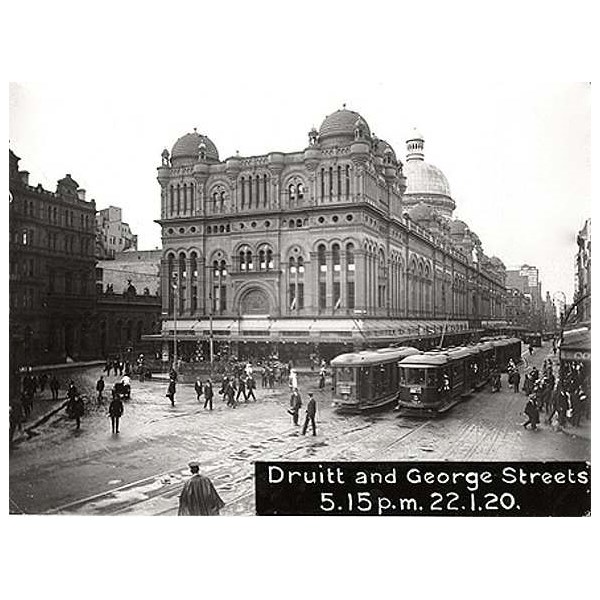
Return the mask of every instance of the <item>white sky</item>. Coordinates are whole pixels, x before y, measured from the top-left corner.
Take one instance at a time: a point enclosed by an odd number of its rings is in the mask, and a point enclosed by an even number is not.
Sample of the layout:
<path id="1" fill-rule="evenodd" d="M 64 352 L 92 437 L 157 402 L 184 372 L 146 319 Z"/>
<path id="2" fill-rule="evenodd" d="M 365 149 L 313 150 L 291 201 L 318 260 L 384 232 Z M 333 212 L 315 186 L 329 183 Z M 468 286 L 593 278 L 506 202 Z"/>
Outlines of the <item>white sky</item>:
<path id="1" fill-rule="evenodd" d="M 85 63 L 77 62 L 75 48 L 88 32 L 77 31 L 74 40 L 55 50 L 61 58 L 67 54 L 85 76 L 102 75 L 81 81 L 64 72 L 48 79 L 42 68 L 42 82 L 10 85 L 9 134 L 11 148 L 22 158 L 21 168 L 31 171 L 30 182 L 55 190 L 56 181 L 69 172 L 101 209 L 111 204 L 122 207 L 124 218 L 138 236 L 140 249 L 159 247 L 159 187 L 155 178 L 161 152 L 194 127 L 214 140 L 223 159 L 239 150 L 242 155 L 303 149 L 307 143 L 307 131 L 344 104 L 361 113 L 378 136 L 389 141 L 404 160 L 406 135 L 414 125 L 424 134 L 426 160 L 443 169 L 457 204 L 456 217 L 464 219 L 479 236 L 486 254 L 499 256 L 508 267 L 526 263 L 539 266 L 544 292 L 561 290 L 572 298 L 576 233 L 591 214 L 590 185 L 591 88 L 585 83 L 544 83 L 530 81 L 501 63 L 504 53 L 510 58 L 507 45 L 491 57 L 503 70 L 502 83 L 481 80 L 482 64 L 474 45 L 460 46 L 458 30 L 451 47 L 431 41 L 445 31 L 443 13 L 439 23 L 419 21 L 418 31 L 430 28 L 431 37 L 403 38 L 392 21 L 378 17 L 377 26 L 364 26 L 349 4 L 322 5 L 317 15 L 308 9 L 294 8 L 297 30 L 263 24 L 246 4 L 238 8 L 238 19 L 219 29 L 228 12 L 212 7 L 190 37 L 175 32 L 163 42 L 157 39 L 152 58 L 140 61 L 139 49 L 154 43 L 145 28 L 130 38 L 126 54 L 119 54 L 106 38 L 100 50 L 90 52 L 93 41 L 86 43 Z M 332 23 L 349 31 L 359 27 L 357 35 L 338 39 L 328 36 Z M 471 62 L 461 69 L 450 59 L 452 53 Z M 119 63 L 111 80 L 104 60 Z M 476 41 L 483 42 L 483 31 L 475 30 Z M 527 55 L 521 56 L 520 67 L 527 69 Z M 125 25 L 111 23 L 123 35 Z M 274 18 L 288 19 L 290 15 L 276 13 Z"/>

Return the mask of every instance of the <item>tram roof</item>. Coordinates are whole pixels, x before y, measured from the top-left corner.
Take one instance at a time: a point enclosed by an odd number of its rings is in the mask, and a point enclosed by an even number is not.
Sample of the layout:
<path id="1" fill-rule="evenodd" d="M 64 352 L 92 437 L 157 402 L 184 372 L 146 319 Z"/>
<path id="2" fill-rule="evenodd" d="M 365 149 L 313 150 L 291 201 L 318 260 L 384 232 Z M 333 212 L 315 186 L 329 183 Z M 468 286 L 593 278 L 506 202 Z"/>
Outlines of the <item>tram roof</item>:
<path id="1" fill-rule="evenodd" d="M 374 364 L 378 364 L 384 362 L 393 362 L 414 354 L 419 354 L 420 351 L 412 347 L 398 347 L 396 348 L 385 348 L 374 350 L 367 350 L 351 353 L 345 353 L 337 356 L 330 361 L 330 366 L 362 366 Z"/>

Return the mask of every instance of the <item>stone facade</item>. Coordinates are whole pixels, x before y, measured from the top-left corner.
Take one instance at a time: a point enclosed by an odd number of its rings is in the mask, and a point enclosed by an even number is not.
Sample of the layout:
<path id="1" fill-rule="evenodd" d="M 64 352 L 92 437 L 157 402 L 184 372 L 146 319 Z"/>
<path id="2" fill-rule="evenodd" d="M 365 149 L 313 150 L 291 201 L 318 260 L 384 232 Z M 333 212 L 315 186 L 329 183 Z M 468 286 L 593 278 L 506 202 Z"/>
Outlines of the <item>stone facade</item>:
<path id="1" fill-rule="evenodd" d="M 344 108 L 327 117 L 318 131 L 311 129 L 307 147 L 295 153 L 272 152 L 259 156 L 244 157 L 237 155 L 221 161 L 216 146 L 208 137 L 195 131 L 178 139 L 170 153 L 165 149 L 157 175 L 161 190 L 162 263 L 163 339 L 171 339 L 176 325 L 180 339 L 204 340 L 211 324 L 214 337 L 235 342 L 317 344 L 384 345 L 414 331 L 466 330 L 505 320 L 504 266 L 499 259 L 485 257 L 478 239 L 463 222 L 451 221 L 452 198 L 418 189 L 411 205 L 405 206 L 403 199 L 407 183 L 402 163 L 389 143 L 374 136 L 362 116 Z"/>
<path id="2" fill-rule="evenodd" d="M 92 357 L 95 351 L 93 334 L 96 296 L 94 283 L 95 208 L 94 201 L 85 201 L 85 192 L 69 174 L 58 182 L 56 192 L 46 191 L 41 185 L 31 186 L 28 181 L 29 172 L 19 170 L 19 158 L 9 148 L 9 191 L 10 333 L 11 359 L 18 365 L 63 361 L 67 358 L 82 359 Z"/>

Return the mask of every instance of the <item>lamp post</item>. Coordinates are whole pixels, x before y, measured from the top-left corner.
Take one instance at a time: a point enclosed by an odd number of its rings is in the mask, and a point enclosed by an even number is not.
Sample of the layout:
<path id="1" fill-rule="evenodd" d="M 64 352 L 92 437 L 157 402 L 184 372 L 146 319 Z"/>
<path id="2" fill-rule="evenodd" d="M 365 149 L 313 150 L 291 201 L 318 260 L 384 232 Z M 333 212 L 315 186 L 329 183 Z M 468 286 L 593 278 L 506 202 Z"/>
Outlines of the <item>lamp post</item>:
<path id="1" fill-rule="evenodd" d="M 177 316 L 178 294 L 178 286 L 176 281 L 172 283 L 174 294 L 174 308 L 173 312 L 174 320 L 174 331 L 173 329 L 174 337 L 173 363 L 172 367 L 175 372 L 177 371 Z"/>
<path id="2" fill-rule="evenodd" d="M 213 365 L 214 361 L 214 354 L 213 331 L 213 301 L 212 294 L 213 293 L 209 292 L 209 349 L 210 371 L 212 376 Z"/>

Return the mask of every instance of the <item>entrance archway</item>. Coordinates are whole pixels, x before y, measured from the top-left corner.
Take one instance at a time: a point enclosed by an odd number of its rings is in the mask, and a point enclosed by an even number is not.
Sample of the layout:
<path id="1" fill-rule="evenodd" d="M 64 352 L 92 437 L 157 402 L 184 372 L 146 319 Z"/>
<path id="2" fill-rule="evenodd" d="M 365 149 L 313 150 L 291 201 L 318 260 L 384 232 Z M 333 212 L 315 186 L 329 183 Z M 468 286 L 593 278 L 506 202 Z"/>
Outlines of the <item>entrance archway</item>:
<path id="1" fill-rule="evenodd" d="M 244 294 L 240 302 L 240 313 L 242 316 L 247 315 L 270 315 L 270 307 L 267 294 L 264 290 L 257 288 L 253 288 Z"/>

